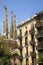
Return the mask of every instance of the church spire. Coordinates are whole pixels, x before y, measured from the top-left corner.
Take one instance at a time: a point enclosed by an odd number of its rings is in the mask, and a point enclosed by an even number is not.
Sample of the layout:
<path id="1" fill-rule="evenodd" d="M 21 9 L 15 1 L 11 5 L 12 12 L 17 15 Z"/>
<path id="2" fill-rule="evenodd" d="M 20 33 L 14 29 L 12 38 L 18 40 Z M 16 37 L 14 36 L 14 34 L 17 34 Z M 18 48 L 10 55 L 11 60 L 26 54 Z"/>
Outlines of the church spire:
<path id="1" fill-rule="evenodd" d="M 4 26 L 3 33 L 5 33 L 8 39 L 8 20 L 7 17 L 8 19 L 7 13 L 7 9 L 8 8 L 4 7 Z"/>
<path id="2" fill-rule="evenodd" d="M 13 27 L 13 39 L 16 39 L 16 16 L 14 14 L 14 18 Z"/>
<path id="3" fill-rule="evenodd" d="M 10 27 L 10 38 L 13 38 L 13 12 L 11 10 L 11 16 L 10 14 L 11 18 Z"/>

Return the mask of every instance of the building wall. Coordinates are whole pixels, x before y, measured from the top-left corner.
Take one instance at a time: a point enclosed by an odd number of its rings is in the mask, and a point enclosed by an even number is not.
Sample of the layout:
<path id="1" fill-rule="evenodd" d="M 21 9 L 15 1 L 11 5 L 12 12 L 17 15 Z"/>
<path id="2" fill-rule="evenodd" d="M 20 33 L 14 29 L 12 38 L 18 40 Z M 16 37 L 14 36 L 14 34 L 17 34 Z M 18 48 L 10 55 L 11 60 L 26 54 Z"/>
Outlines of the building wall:
<path id="1" fill-rule="evenodd" d="M 26 38 L 25 32 L 28 31 L 28 36 L 27 34 L 28 40 L 28 56 L 29 54 L 28 61 L 29 65 L 33 64 L 32 63 L 32 59 L 30 53 L 32 51 L 32 47 L 29 42 L 31 41 L 31 36 L 29 32 L 32 26 L 30 25 L 34 24 L 35 25 L 36 24 L 36 20 L 34 19 L 32 20 L 31 20 L 27 23 L 22 25 L 23 26 L 18 27 L 18 36 L 20 33 L 20 28 L 22 31 L 22 37 L 23 35 L 22 42 L 22 47 L 23 45 L 22 52 L 22 56 L 25 57 L 26 53 L 25 40 L 25 36 Z M 26 58 L 24 58 L 22 64 L 22 65 L 26 65 Z M 36 27 L 35 29 L 35 35 L 37 32 Z M 36 55 L 36 60 L 38 58 L 38 54 L 37 54 Z M 35 37 L 35 41 L 38 41 L 36 39 Z M 23 22 L 25 23 L 25 21 Z M 19 41 L 18 43 L 20 43 Z M 37 52 L 36 50 L 36 54 Z M 34 27 L 35 27 L 35 26 L 34 25 Z M 37 44 L 36 43 L 36 45 L 37 45 Z M 35 49 L 36 49 L 36 48 L 35 47 Z"/>

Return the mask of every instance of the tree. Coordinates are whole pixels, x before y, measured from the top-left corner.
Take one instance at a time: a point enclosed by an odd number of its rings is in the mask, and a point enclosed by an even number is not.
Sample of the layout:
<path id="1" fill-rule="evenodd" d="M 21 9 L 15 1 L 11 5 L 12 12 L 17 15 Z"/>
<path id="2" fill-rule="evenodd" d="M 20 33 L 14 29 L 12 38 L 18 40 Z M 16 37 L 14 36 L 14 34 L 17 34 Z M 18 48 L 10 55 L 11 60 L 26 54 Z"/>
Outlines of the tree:
<path id="1" fill-rule="evenodd" d="M 10 51 L 9 47 L 5 47 L 4 49 L 3 44 L 3 39 L 0 39 L 0 65 L 12 65 L 10 63 L 10 59 L 9 59 L 11 54 Z"/>

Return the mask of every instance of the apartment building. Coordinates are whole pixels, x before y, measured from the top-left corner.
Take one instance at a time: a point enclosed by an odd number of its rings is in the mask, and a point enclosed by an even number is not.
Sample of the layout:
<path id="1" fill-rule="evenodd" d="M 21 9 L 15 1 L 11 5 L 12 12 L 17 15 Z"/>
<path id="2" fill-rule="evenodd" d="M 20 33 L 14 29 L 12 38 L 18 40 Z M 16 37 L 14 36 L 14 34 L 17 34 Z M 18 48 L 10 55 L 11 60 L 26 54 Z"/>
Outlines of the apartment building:
<path id="1" fill-rule="evenodd" d="M 43 32 L 42 29 L 43 31 L 43 11 L 42 11 L 38 13 L 37 13 L 33 16 L 23 21 L 19 24 L 18 23 L 17 29 L 18 27 L 18 31 L 16 32 L 18 32 L 18 36 L 19 42 L 17 43 L 20 43 L 20 47 L 21 57 L 22 61 L 21 62 L 22 65 L 35 65 L 39 63 L 39 59 L 42 53 L 42 57 L 43 55 L 43 44 L 40 43 L 42 42 L 43 43 L 42 41 L 43 37 Z M 39 32 L 41 32 L 42 31 L 42 33 Z M 40 41 L 39 42 L 39 40 L 40 40 Z M 39 34 L 39 33 L 40 33 L 40 34 Z"/>

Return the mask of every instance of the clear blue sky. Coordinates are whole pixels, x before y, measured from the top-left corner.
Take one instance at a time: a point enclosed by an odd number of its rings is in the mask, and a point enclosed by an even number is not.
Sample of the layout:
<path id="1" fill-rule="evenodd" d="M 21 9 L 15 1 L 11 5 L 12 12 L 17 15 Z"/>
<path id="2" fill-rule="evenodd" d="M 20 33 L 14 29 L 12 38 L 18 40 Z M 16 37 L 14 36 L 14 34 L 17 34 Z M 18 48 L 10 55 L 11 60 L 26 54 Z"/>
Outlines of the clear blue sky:
<path id="1" fill-rule="evenodd" d="M 36 13 L 41 11 L 42 9 L 43 11 L 43 0 L 2 0 L 5 5 L 6 5 L 8 12 L 8 24 L 10 28 L 10 11 L 13 11 L 13 14 L 16 14 L 17 21 L 16 19 L 17 26 L 18 24 L 19 23 L 26 19 L 30 17 Z M 3 27 L 4 15 L 4 11 L 0 2 L 0 33 L 4 32 L 3 31 Z"/>

